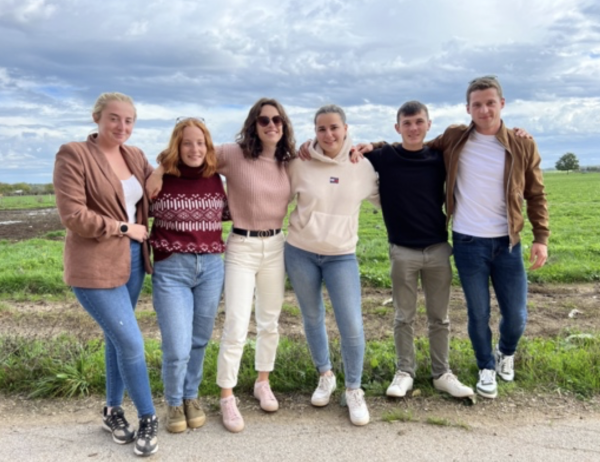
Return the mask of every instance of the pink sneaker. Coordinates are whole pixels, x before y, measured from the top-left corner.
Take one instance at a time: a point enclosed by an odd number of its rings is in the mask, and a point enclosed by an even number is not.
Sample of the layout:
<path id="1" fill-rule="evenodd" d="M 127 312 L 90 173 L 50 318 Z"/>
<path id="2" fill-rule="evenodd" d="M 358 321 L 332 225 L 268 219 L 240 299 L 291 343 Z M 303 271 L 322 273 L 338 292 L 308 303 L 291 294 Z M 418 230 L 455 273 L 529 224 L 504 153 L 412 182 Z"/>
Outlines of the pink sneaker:
<path id="1" fill-rule="evenodd" d="M 255 398 L 259 400 L 261 409 L 267 412 L 273 412 L 278 410 L 279 406 L 278 402 L 271 390 L 270 385 L 268 381 L 261 381 L 259 382 L 255 382 L 254 389 L 254 394 Z"/>
<path id="2" fill-rule="evenodd" d="M 220 405 L 223 419 L 223 423 L 226 429 L 234 433 L 241 432 L 244 428 L 244 421 L 237 407 L 235 396 L 232 395 L 226 398 L 222 398 L 220 401 Z"/>

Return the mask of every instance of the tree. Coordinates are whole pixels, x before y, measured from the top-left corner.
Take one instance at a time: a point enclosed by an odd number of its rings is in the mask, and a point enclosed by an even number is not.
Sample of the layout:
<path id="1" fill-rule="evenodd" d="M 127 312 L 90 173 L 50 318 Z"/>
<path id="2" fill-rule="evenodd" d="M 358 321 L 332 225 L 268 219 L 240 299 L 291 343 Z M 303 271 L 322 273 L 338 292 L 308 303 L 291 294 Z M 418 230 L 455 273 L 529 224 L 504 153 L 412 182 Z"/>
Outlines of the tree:
<path id="1" fill-rule="evenodd" d="M 562 171 L 566 171 L 568 172 L 572 170 L 579 170 L 579 163 L 578 159 L 575 154 L 569 152 L 563 155 L 556 163 L 556 169 Z"/>

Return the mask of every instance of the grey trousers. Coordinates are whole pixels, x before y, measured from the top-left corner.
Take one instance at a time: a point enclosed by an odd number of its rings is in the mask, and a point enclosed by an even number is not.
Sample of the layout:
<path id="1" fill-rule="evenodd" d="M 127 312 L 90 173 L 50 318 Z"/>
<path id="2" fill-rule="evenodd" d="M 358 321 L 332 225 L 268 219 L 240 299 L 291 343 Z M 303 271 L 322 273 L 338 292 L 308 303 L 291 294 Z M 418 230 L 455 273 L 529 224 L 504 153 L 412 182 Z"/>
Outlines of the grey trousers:
<path id="1" fill-rule="evenodd" d="M 452 274 L 449 258 L 452 253 L 452 247 L 446 242 L 420 249 L 414 249 L 391 244 L 389 249 L 393 298 L 395 311 L 394 328 L 394 335 L 397 358 L 397 369 L 407 373 L 415 377 L 416 365 L 414 345 L 414 320 L 417 309 L 417 293 L 419 275 L 425 297 L 426 314 L 428 321 L 428 333 L 433 377 L 437 378 L 450 370 L 448 361 L 449 351 L 449 335 L 450 327 L 448 312 Z"/>

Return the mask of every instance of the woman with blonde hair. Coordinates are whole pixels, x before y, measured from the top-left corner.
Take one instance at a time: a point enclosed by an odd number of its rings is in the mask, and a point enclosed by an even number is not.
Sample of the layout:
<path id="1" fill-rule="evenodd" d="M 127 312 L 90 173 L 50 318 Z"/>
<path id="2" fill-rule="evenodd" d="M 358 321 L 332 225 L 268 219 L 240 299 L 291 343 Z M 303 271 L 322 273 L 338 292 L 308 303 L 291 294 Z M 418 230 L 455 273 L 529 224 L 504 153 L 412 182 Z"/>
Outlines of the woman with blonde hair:
<path id="1" fill-rule="evenodd" d="M 134 314 L 134 310 L 144 281 L 144 271 L 151 273 L 148 241 L 148 202 L 144 190 L 145 179 L 151 174 L 152 168 L 141 150 L 124 144 L 130 138 L 136 119 L 136 111 L 131 98 L 120 93 L 102 93 L 95 104 L 92 116 L 98 127 L 98 133 L 90 135 L 86 142 L 72 142 L 61 146 L 56 156 L 54 172 L 54 184 L 59 215 L 67 231 L 64 254 L 64 281 L 70 286 L 83 307 L 103 329 L 105 338 L 106 383 L 107 400 L 103 415 L 103 428 L 111 433 L 115 443 L 124 444 L 135 441 L 134 454 L 145 456 L 155 453 L 158 448 L 157 436 L 158 422 L 152 400 L 144 350 L 144 342 Z M 139 423 L 137 433 L 126 419 L 121 406 L 125 388 L 137 408 Z"/>
<path id="2" fill-rule="evenodd" d="M 226 248 L 222 239 L 222 221 L 224 213 L 228 215 L 226 197 L 220 176 L 216 173 L 217 161 L 210 134 L 202 119 L 188 118 L 177 122 L 173 130 L 168 147 L 157 157 L 165 171 L 162 190 L 152 203 L 151 210 L 154 219 L 150 240 L 154 253 L 153 301 L 161 332 L 163 357 L 162 370 L 165 398 L 167 402 L 167 430 L 176 433 L 202 426 L 206 418 L 198 400 L 198 389 L 202 379 L 205 350 L 212 334 L 216 314 L 222 291 L 224 272 L 222 254 Z"/>

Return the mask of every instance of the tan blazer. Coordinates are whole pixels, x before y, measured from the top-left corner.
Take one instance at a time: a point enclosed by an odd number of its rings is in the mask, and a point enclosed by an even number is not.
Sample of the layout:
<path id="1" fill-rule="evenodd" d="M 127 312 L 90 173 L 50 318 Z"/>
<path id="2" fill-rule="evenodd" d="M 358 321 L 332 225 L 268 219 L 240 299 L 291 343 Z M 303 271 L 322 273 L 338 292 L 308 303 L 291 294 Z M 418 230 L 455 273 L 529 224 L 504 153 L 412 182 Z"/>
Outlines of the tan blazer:
<path id="1" fill-rule="evenodd" d="M 118 228 L 120 222 L 128 222 L 122 185 L 103 153 L 97 146 L 97 135 L 89 135 L 86 142 L 72 142 L 61 146 L 56 156 L 53 179 L 59 216 L 67 230 L 64 255 L 64 280 L 67 285 L 84 288 L 113 288 L 126 284 L 130 275 L 130 238 L 121 237 Z M 144 188 L 145 180 L 153 169 L 140 149 L 129 146 L 121 146 L 121 152 L 130 170 Z M 148 199 L 144 190 L 144 196 L 137 205 L 136 223 L 148 226 Z M 152 272 L 149 256 L 149 245 L 147 240 L 142 246 L 146 272 Z"/>

